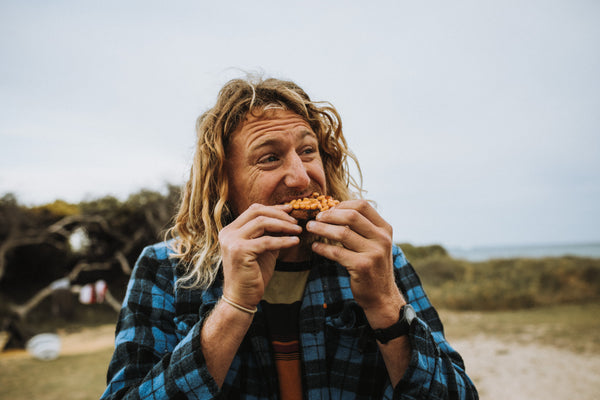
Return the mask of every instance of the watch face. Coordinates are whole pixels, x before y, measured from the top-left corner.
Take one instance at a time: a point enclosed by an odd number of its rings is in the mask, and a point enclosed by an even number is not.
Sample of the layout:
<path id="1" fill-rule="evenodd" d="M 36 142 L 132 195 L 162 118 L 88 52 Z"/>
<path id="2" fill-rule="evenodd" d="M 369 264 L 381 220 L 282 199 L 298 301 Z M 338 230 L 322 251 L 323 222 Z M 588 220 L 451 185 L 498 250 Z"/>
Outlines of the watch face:
<path id="1" fill-rule="evenodd" d="M 406 304 L 404 307 L 404 319 L 410 324 L 414 319 L 417 316 L 415 311 L 413 307 L 409 304 Z"/>

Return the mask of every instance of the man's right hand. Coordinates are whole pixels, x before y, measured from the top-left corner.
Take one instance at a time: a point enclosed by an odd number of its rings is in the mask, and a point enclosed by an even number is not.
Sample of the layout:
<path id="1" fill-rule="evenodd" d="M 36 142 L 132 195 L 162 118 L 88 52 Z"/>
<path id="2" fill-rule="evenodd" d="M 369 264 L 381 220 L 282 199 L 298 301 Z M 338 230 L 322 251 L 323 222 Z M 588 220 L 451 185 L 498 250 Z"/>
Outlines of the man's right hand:
<path id="1" fill-rule="evenodd" d="M 244 307 L 252 309 L 260 302 L 266 287 L 273 274 L 276 261 L 280 250 L 290 248 L 299 244 L 300 240 L 298 235 L 303 231 L 296 220 L 290 216 L 291 206 L 287 205 L 268 206 L 257 204 L 253 204 L 236 219 L 219 232 L 219 241 L 222 253 L 224 278 L 223 293 L 227 298 Z"/>

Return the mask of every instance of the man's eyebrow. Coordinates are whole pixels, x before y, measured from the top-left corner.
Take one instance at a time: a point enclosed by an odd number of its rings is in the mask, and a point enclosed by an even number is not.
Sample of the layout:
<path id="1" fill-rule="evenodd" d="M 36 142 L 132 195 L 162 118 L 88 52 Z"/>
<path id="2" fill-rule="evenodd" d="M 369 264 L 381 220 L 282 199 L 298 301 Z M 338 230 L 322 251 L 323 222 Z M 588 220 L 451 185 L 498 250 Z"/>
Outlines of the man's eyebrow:
<path id="1" fill-rule="evenodd" d="M 268 147 L 276 146 L 278 144 L 278 140 L 271 138 L 265 138 L 257 141 L 250 145 L 249 148 L 250 151 L 253 152 L 260 150 L 261 148 Z"/>
<path id="2" fill-rule="evenodd" d="M 317 135 L 312 131 L 307 129 L 301 132 L 302 136 L 301 138 L 303 139 L 307 136 L 311 136 L 317 139 Z"/>
<path id="3" fill-rule="evenodd" d="M 254 152 L 262 148 L 267 147 L 276 146 L 280 143 L 278 139 L 272 138 L 266 137 L 268 138 L 262 138 L 258 140 L 249 146 L 250 152 Z M 317 140 L 317 137 L 315 133 L 307 129 L 300 132 L 300 139 L 302 140 L 309 136 Z"/>

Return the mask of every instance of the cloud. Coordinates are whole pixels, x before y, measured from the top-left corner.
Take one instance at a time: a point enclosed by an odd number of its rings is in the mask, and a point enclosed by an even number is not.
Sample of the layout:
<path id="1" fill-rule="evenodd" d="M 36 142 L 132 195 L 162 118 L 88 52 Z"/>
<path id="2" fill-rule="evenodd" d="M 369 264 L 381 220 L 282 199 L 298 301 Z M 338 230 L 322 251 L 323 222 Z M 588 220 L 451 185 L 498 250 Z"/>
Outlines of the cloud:
<path id="1" fill-rule="evenodd" d="M 485 3 L 473 1 L 412 3 L 380 2 L 376 7 L 357 2 L 307 2 L 290 6 L 275 1 L 258 5 L 242 2 L 231 4 L 136 2 L 5 4 L 0 17 L 0 108 L 4 111 L 0 120 L 0 192 L 12 191 L 33 204 L 61 198 L 77 201 L 85 196 L 117 193 L 123 196 L 142 187 L 160 188 L 166 180 L 180 182 L 186 176 L 193 146 L 195 118 L 212 104 L 222 83 L 246 70 L 296 80 L 316 100 L 330 100 L 341 112 L 348 141 L 361 160 L 366 188 L 395 228 L 397 238 L 409 241 L 467 245 L 497 243 L 533 243 L 599 239 L 600 167 L 599 149 L 600 67 L 600 27 L 597 23 L 600 6 L 594 3 L 551 1 Z"/>

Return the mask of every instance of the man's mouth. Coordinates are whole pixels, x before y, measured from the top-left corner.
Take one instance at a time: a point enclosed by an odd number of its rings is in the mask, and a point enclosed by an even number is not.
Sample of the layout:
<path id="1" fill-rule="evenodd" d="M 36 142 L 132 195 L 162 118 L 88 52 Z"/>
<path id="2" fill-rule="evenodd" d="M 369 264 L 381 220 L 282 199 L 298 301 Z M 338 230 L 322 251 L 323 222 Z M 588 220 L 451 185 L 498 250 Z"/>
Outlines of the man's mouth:
<path id="1" fill-rule="evenodd" d="M 312 195 L 312 191 L 310 194 L 301 194 L 303 195 L 285 197 L 279 204 L 285 204 L 297 199 L 301 199 L 310 197 Z"/>
<path id="2" fill-rule="evenodd" d="M 306 198 L 310 198 L 312 197 L 314 193 L 319 193 L 323 192 L 320 189 L 316 188 L 310 188 L 312 189 L 306 191 L 294 193 L 289 193 L 284 196 L 280 198 L 278 198 L 278 200 L 277 204 L 283 204 L 291 202 L 293 200 Z"/>

